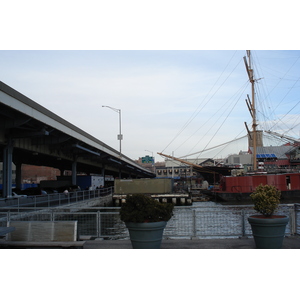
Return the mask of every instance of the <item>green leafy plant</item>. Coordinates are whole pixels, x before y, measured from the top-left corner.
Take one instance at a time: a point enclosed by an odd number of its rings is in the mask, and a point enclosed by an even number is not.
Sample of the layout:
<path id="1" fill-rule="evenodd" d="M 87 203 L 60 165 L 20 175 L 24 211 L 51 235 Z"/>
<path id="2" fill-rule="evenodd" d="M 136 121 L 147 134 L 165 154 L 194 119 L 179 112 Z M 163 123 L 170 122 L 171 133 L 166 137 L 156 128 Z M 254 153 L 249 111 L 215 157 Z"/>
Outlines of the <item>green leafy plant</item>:
<path id="1" fill-rule="evenodd" d="M 172 217 L 174 205 L 169 203 L 160 203 L 156 200 L 146 195 L 142 194 L 134 194 L 126 197 L 126 202 L 122 206 L 120 212 L 120 217 L 122 221 L 127 222 L 133 222 L 138 223 L 149 222 L 168 221 Z"/>
<path id="2" fill-rule="evenodd" d="M 250 196 L 254 203 L 254 209 L 259 212 L 265 216 L 270 216 L 277 210 L 280 203 L 280 199 L 281 193 L 275 186 L 269 185 L 264 185 L 260 184 Z"/>

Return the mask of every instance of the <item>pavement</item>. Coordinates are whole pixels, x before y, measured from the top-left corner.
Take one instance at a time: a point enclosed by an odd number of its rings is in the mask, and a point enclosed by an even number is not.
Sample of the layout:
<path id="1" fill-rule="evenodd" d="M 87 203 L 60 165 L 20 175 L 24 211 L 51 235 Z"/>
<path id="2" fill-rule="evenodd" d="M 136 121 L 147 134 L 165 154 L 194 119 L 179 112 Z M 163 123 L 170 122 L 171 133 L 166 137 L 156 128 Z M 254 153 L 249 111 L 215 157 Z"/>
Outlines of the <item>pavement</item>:
<path id="1" fill-rule="evenodd" d="M 161 249 L 255 249 L 255 243 L 253 238 L 237 238 L 235 239 L 229 238 L 227 239 L 164 239 L 161 245 Z M 83 247 L 85 249 L 132 249 L 130 240 L 107 240 L 95 239 L 95 240 L 87 240 Z M 300 236 L 290 236 L 284 238 L 282 249 L 300 249 Z"/>

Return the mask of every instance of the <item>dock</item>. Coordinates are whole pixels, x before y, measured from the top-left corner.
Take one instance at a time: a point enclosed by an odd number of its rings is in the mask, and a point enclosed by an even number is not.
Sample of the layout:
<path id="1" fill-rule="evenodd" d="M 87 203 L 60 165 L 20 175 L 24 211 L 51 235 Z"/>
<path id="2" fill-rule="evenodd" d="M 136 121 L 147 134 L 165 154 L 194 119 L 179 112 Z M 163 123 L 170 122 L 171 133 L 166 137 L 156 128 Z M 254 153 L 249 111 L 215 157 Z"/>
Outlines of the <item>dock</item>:
<path id="1" fill-rule="evenodd" d="M 253 238 L 237 238 L 233 239 L 162 239 L 161 249 L 255 249 L 255 243 Z M 125 240 L 105 240 L 98 239 L 94 240 L 90 240 L 86 241 L 83 247 L 85 249 L 132 249 L 131 243 L 129 239 Z M 282 249 L 300 249 L 300 236 L 292 236 L 284 238 Z"/>

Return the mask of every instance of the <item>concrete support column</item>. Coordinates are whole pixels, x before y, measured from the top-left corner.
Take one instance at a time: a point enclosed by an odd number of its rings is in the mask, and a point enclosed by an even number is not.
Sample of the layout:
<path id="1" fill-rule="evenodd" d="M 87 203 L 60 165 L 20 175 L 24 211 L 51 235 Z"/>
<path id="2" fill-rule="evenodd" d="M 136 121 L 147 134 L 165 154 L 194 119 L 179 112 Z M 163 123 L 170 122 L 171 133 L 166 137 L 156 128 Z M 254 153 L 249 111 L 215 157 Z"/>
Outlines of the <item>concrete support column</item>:
<path id="1" fill-rule="evenodd" d="M 104 185 L 105 183 L 105 165 L 103 164 L 101 171 L 101 175 L 104 179 Z"/>
<path id="2" fill-rule="evenodd" d="M 22 163 L 15 163 L 16 167 L 16 188 L 17 188 L 21 189 L 22 187 Z"/>
<path id="3" fill-rule="evenodd" d="M 4 148 L 3 155 L 3 180 L 2 184 L 3 188 L 3 197 L 8 197 L 12 196 L 12 161 L 13 149 L 13 145 L 11 141 L 10 141 L 6 147 Z"/>
<path id="4" fill-rule="evenodd" d="M 77 161 L 75 161 L 77 160 L 73 161 L 72 166 L 72 185 L 77 185 Z"/>
<path id="5" fill-rule="evenodd" d="M 60 176 L 64 176 L 64 173 L 65 169 L 63 168 L 58 169 L 60 170 Z"/>

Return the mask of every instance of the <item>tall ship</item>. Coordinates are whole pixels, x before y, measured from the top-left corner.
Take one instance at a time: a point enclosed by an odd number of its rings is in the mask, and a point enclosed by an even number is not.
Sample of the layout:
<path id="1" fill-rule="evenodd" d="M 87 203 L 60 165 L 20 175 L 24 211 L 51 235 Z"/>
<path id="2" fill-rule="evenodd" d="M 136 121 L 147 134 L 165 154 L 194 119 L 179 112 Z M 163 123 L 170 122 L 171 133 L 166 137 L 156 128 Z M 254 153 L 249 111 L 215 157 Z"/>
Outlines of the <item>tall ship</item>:
<path id="1" fill-rule="evenodd" d="M 279 166 L 271 170 L 266 169 L 265 165 L 276 162 L 281 154 L 276 151 L 271 147 L 263 147 L 262 135 L 262 131 L 257 129 L 255 89 L 255 84 L 257 80 L 254 76 L 252 65 L 251 51 L 247 50 L 247 56 L 244 60 L 249 80 L 251 84 L 251 97 L 245 100 L 252 118 L 252 130 L 249 129 L 245 122 L 248 135 L 248 143 L 249 147 L 248 151 L 252 157 L 252 167 L 245 172 L 236 172 L 233 177 L 232 172 L 235 168 L 231 168 L 223 166 L 205 167 L 198 165 L 189 163 L 188 161 L 161 153 L 157 153 L 185 164 L 189 165 L 204 178 L 209 182 L 211 188 L 203 192 L 211 196 L 212 199 L 225 201 L 238 202 L 242 203 L 250 200 L 250 195 L 259 184 L 267 185 L 272 185 L 281 191 L 281 201 L 284 203 L 299 201 L 300 197 L 300 173 L 297 165 L 300 165 L 300 140 L 285 135 L 270 131 L 266 131 L 266 133 L 282 138 L 288 141 L 283 148 L 289 165 L 292 161 L 294 168 L 280 168 Z"/>

